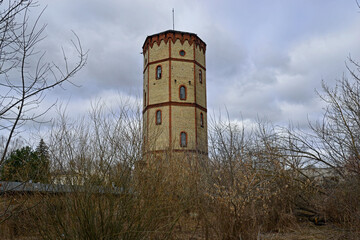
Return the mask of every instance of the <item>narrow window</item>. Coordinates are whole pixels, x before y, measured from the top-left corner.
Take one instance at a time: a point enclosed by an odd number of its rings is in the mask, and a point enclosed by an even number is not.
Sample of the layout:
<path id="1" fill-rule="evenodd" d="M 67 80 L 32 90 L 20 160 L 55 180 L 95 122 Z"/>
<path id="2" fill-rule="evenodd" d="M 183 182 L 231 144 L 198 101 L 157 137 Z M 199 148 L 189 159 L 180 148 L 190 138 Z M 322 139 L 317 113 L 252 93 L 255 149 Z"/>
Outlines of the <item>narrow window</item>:
<path id="1" fill-rule="evenodd" d="M 186 100 L 186 87 L 184 86 L 180 86 L 179 92 L 180 98 L 180 100 Z"/>
<path id="2" fill-rule="evenodd" d="M 156 71 L 156 79 L 161 79 L 162 75 L 162 68 L 159 64 L 159 66 L 157 66 Z"/>
<path id="3" fill-rule="evenodd" d="M 187 145 L 187 133 L 185 132 L 181 132 L 180 135 L 180 146 L 182 147 L 186 147 Z"/>
<path id="4" fill-rule="evenodd" d="M 200 126 L 203 127 L 204 127 L 204 122 L 203 113 L 200 113 Z"/>
<path id="5" fill-rule="evenodd" d="M 202 72 L 200 68 L 199 71 L 199 81 L 202 85 Z"/>
<path id="6" fill-rule="evenodd" d="M 144 97 L 143 101 L 145 101 L 143 103 L 145 107 L 146 105 L 146 92 L 144 90 Z"/>
<path id="7" fill-rule="evenodd" d="M 157 110 L 156 113 L 156 125 L 160 125 L 162 121 L 162 117 L 161 110 Z"/>

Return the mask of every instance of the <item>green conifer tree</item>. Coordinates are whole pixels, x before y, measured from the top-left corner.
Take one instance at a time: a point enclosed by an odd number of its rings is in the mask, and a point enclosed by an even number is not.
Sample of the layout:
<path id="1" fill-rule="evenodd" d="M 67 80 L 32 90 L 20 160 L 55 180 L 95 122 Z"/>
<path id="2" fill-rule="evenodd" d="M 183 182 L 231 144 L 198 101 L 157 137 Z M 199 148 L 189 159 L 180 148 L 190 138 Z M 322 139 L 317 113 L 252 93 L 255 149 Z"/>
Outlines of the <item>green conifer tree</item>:
<path id="1" fill-rule="evenodd" d="M 28 146 L 12 151 L 3 164 L 0 169 L 0 179 L 3 181 L 12 181 L 23 182 L 30 181 L 35 182 L 48 183 L 50 179 L 50 173 L 48 148 L 42 138 L 35 152 Z"/>

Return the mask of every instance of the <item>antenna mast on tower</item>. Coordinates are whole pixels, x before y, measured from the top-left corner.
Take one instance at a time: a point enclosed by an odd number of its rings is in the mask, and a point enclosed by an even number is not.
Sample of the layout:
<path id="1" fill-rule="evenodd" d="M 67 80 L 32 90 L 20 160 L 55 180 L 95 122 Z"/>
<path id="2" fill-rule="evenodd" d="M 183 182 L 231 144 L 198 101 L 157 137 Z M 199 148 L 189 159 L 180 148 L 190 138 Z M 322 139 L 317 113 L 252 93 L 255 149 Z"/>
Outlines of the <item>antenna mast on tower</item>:
<path id="1" fill-rule="evenodd" d="M 174 29 L 174 7 L 172 10 L 172 14 L 173 26 L 173 31 Z"/>

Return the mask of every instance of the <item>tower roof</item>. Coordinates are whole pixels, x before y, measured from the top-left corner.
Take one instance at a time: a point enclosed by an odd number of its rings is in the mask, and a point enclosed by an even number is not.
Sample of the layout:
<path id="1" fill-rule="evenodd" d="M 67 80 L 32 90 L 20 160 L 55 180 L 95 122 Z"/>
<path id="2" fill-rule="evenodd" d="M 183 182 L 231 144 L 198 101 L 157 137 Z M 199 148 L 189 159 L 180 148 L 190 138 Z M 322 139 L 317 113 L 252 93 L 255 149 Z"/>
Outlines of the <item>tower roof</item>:
<path id="1" fill-rule="evenodd" d="M 174 44 L 177 39 L 181 40 L 182 45 L 186 39 L 189 43 L 191 45 L 194 43 L 200 47 L 205 53 L 206 49 L 206 43 L 199 38 L 196 34 L 188 32 L 177 31 L 173 30 L 168 30 L 162 32 L 151 35 L 146 38 L 142 48 L 143 48 L 144 53 L 148 48 L 149 46 L 152 48 L 155 41 L 159 46 L 162 40 L 164 40 L 166 44 L 170 38 Z"/>

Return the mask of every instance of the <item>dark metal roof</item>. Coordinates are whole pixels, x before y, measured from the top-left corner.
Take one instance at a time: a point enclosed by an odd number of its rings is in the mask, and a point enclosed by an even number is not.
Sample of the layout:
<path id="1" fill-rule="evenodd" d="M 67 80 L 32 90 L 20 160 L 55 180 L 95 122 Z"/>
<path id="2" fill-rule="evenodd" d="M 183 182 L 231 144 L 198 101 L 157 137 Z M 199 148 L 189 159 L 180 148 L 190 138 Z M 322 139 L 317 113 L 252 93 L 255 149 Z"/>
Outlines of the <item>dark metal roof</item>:
<path id="1" fill-rule="evenodd" d="M 168 30 L 154 34 L 147 36 L 150 37 L 157 35 L 169 33 L 173 33 L 188 34 L 197 36 L 197 34 L 189 32 L 180 31 L 174 30 Z"/>

